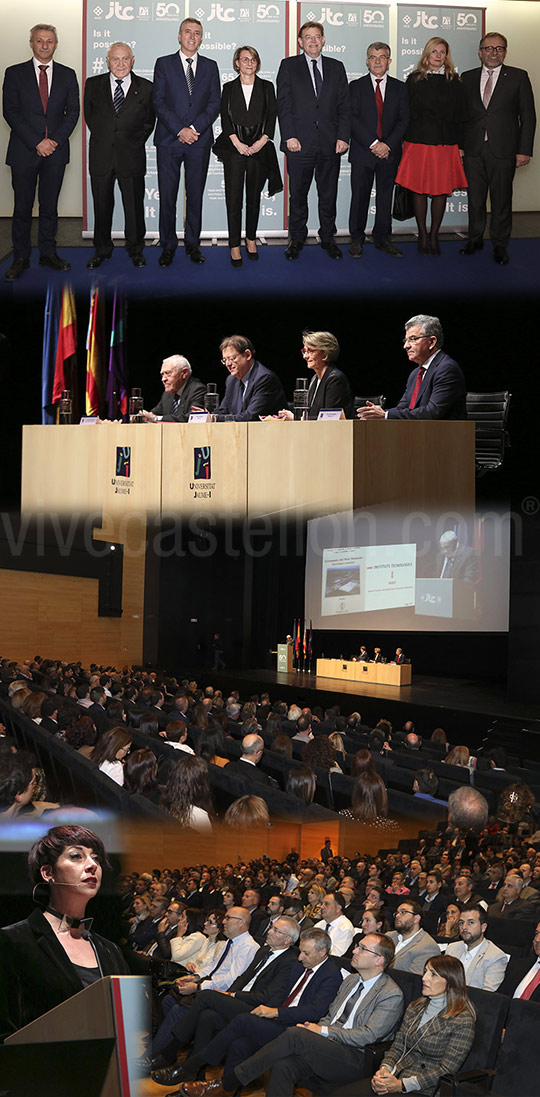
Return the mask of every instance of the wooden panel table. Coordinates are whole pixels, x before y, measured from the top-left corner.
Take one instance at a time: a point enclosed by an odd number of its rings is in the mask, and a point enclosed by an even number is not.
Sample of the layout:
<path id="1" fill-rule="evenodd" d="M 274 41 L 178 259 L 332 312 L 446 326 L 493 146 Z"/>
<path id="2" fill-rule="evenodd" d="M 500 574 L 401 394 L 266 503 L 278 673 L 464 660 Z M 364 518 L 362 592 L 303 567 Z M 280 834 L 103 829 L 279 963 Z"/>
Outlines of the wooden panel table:
<path id="1" fill-rule="evenodd" d="M 412 669 L 411 664 L 371 663 L 334 659 L 318 659 L 316 666 L 317 677 L 323 677 L 352 682 L 364 682 L 395 686 L 410 685 L 412 676 Z"/>

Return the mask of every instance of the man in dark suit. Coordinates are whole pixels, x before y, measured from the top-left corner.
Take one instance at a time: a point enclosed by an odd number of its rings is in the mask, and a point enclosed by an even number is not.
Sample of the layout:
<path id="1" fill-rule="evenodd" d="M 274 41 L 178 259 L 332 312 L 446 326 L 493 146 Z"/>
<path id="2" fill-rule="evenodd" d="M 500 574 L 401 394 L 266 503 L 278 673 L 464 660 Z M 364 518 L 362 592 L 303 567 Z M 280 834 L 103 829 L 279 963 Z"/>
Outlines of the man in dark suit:
<path id="1" fill-rule="evenodd" d="M 439 539 L 440 552 L 437 554 L 435 566 L 435 575 L 440 578 L 457 579 L 472 583 L 478 579 L 478 556 L 472 547 L 460 543 L 456 534 L 453 530 L 446 530 Z"/>
<path id="2" fill-rule="evenodd" d="M 525 920 L 533 920 L 539 916 L 538 902 L 522 898 L 521 893 L 525 885 L 523 877 L 508 873 L 501 891 L 502 899 L 491 904 L 488 908 L 488 920 L 493 917 L 514 918 Z"/>
<path id="3" fill-rule="evenodd" d="M 157 150 L 157 162 L 160 197 L 160 212 L 159 216 L 160 242 L 163 249 L 159 262 L 162 267 L 171 266 L 178 243 L 176 229 L 176 206 L 182 163 L 185 171 L 186 211 L 184 235 L 186 252 L 194 263 L 204 263 L 204 258 L 199 246 L 202 216 L 202 203 L 213 137 L 212 124 L 218 113 L 220 104 L 220 78 L 216 62 L 198 54 L 202 38 L 202 25 L 198 19 L 190 17 L 182 21 L 178 36 L 180 52 L 157 59 L 154 74 L 154 104 L 158 120 L 154 140 Z"/>
<path id="4" fill-rule="evenodd" d="M 175 354 L 163 360 L 161 370 L 161 378 L 164 388 L 164 392 L 158 404 L 150 411 L 144 410 L 142 414 L 145 421 L 150 422 L 187 422 L 193 406 L 197 407 L 203 405 L 206 392 L 206 387 L 203 382 L 192 376 L 191 366 L 189 362 L 183 355 Z"/>
<path id="5" fill-rule="evenodd" d="M 512 226 L 512 192 L 515 170 L 528 164 L 533 151 L 533 143 L 536 120 L 533 94 L 527 71 L 504 65 L 507 49 L 507 39 L 501 34 L 490 32 L 481 39 L 479 51 L 481 67 L 461 74 L 465 97 L 464 167 L 468 182 L 468 241 L 460 253 L 470 255 L 483 248 L 488 191 L 491 205 L 490 236 L 493 245 L 495 261 L 503 266 L 509 262 L 507 246 Z"/>
<path id="6" fill-rule="evenodd" d="M 226 994 L 213 990 L 201 990 L 192 1006 L 176 1023 L 171 1033 L 171 1045 L 164 1050 L 163 1057 L 170 1060 L 174 1049 L 192 1043 L 192 1053 L 185 1064 L 156 1070 L 152 1076 L 154 1080 L 163 1085 L 195 1079 L 204 1061 L 198 1055 L 221 1029 L 225 1028 L 232 1019 L 240 1014 L 250 1013 L 253 1008 L 264 1003 L 272 1004 L 281 1002 L 290 983 L 291 969 L 296 966 L 297 952 L 295 945 L 300 934 L 296 922 L 289 918 L 280 918 L 269 931 L 267 943 L 258 949 L 248 967 L 230 986 Z"/>
<path id="7" fill-rule="evenodd" d="M 222 360 L 230 375 L 227 379 L 224 398 L 218 409 L 219 418 L 229 415 L 236 421 L 257 421 L 259 416 L 276 414 L 285 402 L 286 398 L 278 376 L 255 359 L 255 348 L 247 337 L 234 335 L 224 339 L 220 345 Z"/>
<path id="8" fill-rule="evenodd" d="M 233 1071 L 236 1066 L 292 1026 L 315 1021 L 326 1013 L 342 982 L 342 976 L 338 967 L 328 956 L 330 941 L 323 930 L 309 930 L 301 935 L 298 959 L 290 970 L 289 982 L 285 990 L 283 999 L 276 1007 L 266 1003 L 257 1006 L 249 1013 L 240 1013 L 200 1051 L 197 1057 L 200 1065 L 206 1064 L 217 1065 L 225 1058 L 224 1071 L 220 1084 L 224 1092 L 234 1090 L 238 1084 Z M 189 1095 L 204 1092 L 201 1083 L 192 1084 L 187 1081 L 180 1092 Z"/>
<path id="9" fill-rule="evenodd" d="M 6 68 L 3 92 L 3 115 L 11 130 L 6 162 L 11 168 L 15 200 L 12 227 L 14 261 L 5 276 L 7 281 L 15 281 L 30 264 L 32 211 L 37 181 L 39 185 L 38 245 L 40 253 L 39 264 L 60 272 L 70 270 L 70 264 L 56 255 L 57 205 L 66 165 L 69 161 L 69 138 L 79 117 L 79 93 L 75 71 L 53 61 L 58 42 L 56 27 L 38 23 L 30 32 L 30 45 L 33 55 L 32 60 Z"/>
<path id="10" fill-rule="evenodd" d="M 416 366 L 409 376 L 404 394 L 396 406 L 385 411 L 369 402 L 357 411 L 358 418 L 363 420 L 383 418 L 416 420 L 425 419 L 444 419 L 459 420 L 467 418 L 466 403 L 466 388 L 464 376 L 458 364 L 442 350 L 443 338 L 442 325 L 437 317 L 420 314 L 406 321 L 404 347 L 410 362 Z"/>
<path id="11" fill-rule="evenodd" d="M 96 269 L 111 256 L 113 248 L 111 233 L 115 182 L 119 184 L 124 210 L 126 248 L 136 268 L 146 265 L 143 254 L 145 230 L 144 211 L 144 186 L 146 167 L 145 143 L 154 128 L 155 116 L 152 101 L 152 83 L 132 72 L 134 56 L 128 43 L 116 42 L 107 51 L 108 74 L 92 77 L 86 81 L 84 93 L 84 115 L 90 133 L 89 154 L 89 168 L 94 206 L 94 240 L 95 254 L 87 263 L 88 269 Z"/>
<path id="12" fill-rule="evenodd" d="M 504 979 L 498 989 L 499 993 L 540 1003 L 540 922 L 536 927 L 532 944 L 533 955 L 529 954 L 526 958 L 511 956 L 506 970 Z"/>
<path id="13" fill-rule="evenodd" d="M 347 150 L 350 134 L 350 114 L 347 77 L 343 63 L 334 59 L 321 57 L 325 41 L 323 24 L 307 21 L 300 29 L 298 41 L 304 53 L 282 60 L 277 77 L 277 105 L 281 136 L 281 149 L 286 153 L 290 190 L 289 229 L 289 244 L 284 255 L 289 261 L 297 258 L 307 236 L 308 194 L 314 174 L 318 193 L 321 244 L 331 259 L 340 259 L 342 254 L 334 239 L 337 193 L 341 155 Z"/>
<path id="14" fill-rule="evenodd" d="M 355 973 L 345 979 L 327 1012 L 318 1022 L 294 1026 L 236 1068 L 234 1074 L 244 1085 L 270 1068 L 270 1076 L 266 1091 L 267 1097 L 292 1097 L 295 1084 L 301 1080 L 302 1085 L 316 1093 L 320 1091 L 321 1081 L 335 1085 L 353 1083 L 365 1074 L 364 1049 L 367 1044 L 388 1038 L 398 1024 L 403 1011 L 403 994 L 385 971 L 393 955 L 393 945 L 386 935 L 368 934 L 355 950 L 352 961 Z"/>
<path id="15" fill-rule="evenodd" d="M 264 752 L 264 741 L 258 734 L 247 734 L 242 741 L 242 754 L 239 759 L 229 762 L 224 770 L 231 775 L 241 776 L 251 783 L 256 784 L 276 787 L 276 782 L 257 767 Z"/>
<path id="16" fill-rule="evenodd" d="M 352 82 L 349 86 L 351 109 L 351 140 L 349 158 L 351 165 L 351 202 L 349 220 L 351 240 L 349 255 L 361 258 L 373 182 L 376 179 L 376 215 L 372 236 L 376 247 L 392 257 L 401 257 L 402 253 L 391 241 L 391 207 L 394 181 L 401 154 L 401 144 L 410 116 L 408 92 L 404 83 L 389 76 L 388 71 L 391 61 L 390 47 L 384 42 L 373 42 L 367 49 L 368 75 Z"/>

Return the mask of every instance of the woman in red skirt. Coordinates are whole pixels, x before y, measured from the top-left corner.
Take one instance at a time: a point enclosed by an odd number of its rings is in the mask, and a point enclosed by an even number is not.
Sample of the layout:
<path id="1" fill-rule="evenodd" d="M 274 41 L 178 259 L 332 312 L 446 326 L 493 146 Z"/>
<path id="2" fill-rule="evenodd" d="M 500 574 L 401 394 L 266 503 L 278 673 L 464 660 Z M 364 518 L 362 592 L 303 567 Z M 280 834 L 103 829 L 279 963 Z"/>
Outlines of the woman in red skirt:
<path id="1" fill-rule="evenodd" d="M 464 102 L 461 82 L 455 70 L 448 42 L 435 36 L 427 42 L 417 66 L 407 79 L 411 111 L 411 118 L 403 144 L 403 154 L 395 181 L 413 192 L 414 210 L 419 232 L 418 249 L 422 254 L 440 255 L 438 233 L 445 209 L 447 196 L 455 189 L 467 188 L 467 180 L 462 166 L 459 148 L 460 129 L 464 118 Z M 429 237 L 426 226 L 428 198 L 431 195 L 431 223 Z"/>

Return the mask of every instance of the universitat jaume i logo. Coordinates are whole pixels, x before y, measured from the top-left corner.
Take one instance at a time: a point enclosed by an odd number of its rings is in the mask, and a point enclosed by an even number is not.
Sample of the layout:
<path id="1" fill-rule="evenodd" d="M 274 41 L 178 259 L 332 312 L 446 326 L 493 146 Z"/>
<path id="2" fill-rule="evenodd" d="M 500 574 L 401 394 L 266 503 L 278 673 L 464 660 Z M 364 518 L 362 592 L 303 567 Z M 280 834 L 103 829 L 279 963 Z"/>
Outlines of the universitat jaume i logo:
<path id="1" fill-rule="evenodd" d="M 129 477 L 131 470 L 131 447 L 116 447 L 116 467 L 115 472 L 116 476 Z"/>
<path id="2" fill-rule="evenodd" d="M 211 480 L 211 449 L 208 445 L 204 447 L 194 447 L 194 480 Z"/>

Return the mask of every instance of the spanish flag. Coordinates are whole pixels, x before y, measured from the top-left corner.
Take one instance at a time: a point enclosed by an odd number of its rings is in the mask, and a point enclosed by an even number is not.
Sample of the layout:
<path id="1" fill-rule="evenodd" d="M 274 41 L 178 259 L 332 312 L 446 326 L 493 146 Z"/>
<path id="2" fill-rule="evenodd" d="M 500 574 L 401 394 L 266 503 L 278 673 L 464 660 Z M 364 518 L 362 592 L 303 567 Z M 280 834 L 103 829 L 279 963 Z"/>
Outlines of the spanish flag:
<path id="1" fill-rule="evenodd" d="M 86 368 L 86 416 L 98 416 L 102 412 L 105 393 L 105 336 L 103 300 L 98 286 L 92 286 L 90 300 L 90 309 L 86 348 L 87 353 Z"/>
<path id="2" fill-rule="evenodd" d="M 75 303 L 73 291 L 71 285 L 64 285 L 62 293 L 61 315 L 56 354 L 52 396 L 52 405 L 58 405 L 62 395 L 62 390 L 67 389 L 71 391 L 74 421 L 78 420 L 77 397 L 77 363 L 76 359 L 77 337 L 77 325 Z"/>

